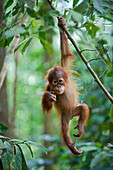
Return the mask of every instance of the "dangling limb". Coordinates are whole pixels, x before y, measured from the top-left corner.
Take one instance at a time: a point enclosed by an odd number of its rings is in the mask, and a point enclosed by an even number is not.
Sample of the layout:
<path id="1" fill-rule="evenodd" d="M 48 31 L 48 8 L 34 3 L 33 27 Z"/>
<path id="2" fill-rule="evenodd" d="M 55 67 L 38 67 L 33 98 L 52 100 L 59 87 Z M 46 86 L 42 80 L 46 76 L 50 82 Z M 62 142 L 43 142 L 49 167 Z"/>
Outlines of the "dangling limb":
<path id="1" fill-rule="evenodd" d="M 78 116 L 79 116 L 79 118 L 77 126 L 76 125 L 74 129 L 78 129 L 79 130 L 78 134 L 72 134 L 76 137 L 80 137 L 84 132 L 84 126 L 86 125 L 89 115 L 89 109 L 87 105 L 85 104 L 81 104 L 79 105 L 73 109 L 73 117 Z"/>
<path id="2" fill-rule="evenodd" d="M 61 116 L 61 127 L 62 131 L 63 139 L 68 148 L 70 149 L 73 154 L 77 155 L 81 155 L 82 151 L 81 150 L 77 150 L 76 145 L 76 141 L 74 142 L 72 142 L 70 137 L 69 130 L 69 126 L 70 118 L 63 114 Z"/>

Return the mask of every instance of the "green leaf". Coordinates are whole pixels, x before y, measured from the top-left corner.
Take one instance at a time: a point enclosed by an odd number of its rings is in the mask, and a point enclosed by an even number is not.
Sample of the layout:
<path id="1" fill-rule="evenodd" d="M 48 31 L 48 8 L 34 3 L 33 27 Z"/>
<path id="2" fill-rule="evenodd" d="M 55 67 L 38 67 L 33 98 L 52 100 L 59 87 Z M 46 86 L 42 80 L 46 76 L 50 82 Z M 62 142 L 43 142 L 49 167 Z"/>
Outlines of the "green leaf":
<path id="1" fill-rule="evenodd" d="M 95 37 L 96 33 L 99 29 L 99 27 L 98 27 L 92 23 L 87 21 L 82 25 L 85 26 L 87 30 L 92 37 Z"/>
<path id="2" fill-rule="evenodd" d="M 75 7 L 75 6 L 78 2 L 80 0 L 73 0 L 73 7 Z"/>
<path id="3" fill-rule="evenodd" d="M 60 16 L 60 15 L 59 11 L 55 10 L 51 10 L 47 12 L 49 13 L 48 14 L 52 16 L 52 17 L 55 16 L 55 17 Z"/>
<path id="4" fill-rule="evenodd" d="M 45 27 L 47 28 L 41 29 L 39 30 L 39 34 L 41 32 L 45 32 L 46 33 L 48 31 L 52 30 L 54 27 L 50 25 L 51 26 Z"/>
<path id="5" fill-rule="evenodd" d="M 4 145 L 6 148 L 6 152 L 3 153 L 1 157 L 3 168 L 5 170 L 6 169 L 10 169 L 10 165 L 13 157 L 13 154 L 11 145 L 7 142 L 5 140 Z"/>
<path id="6" fill-rule="evenodd" d="M 47 30 L 43 28 L 45 27 L 41 26 L 40 25 L 39 34 L 39 38 L 41 43 L 47 51 L 51 54 L 52 54 L 52 50 L 51 45 L 50 43 L 46 42 L 46 32 Z M 50 27 L 47 27 L 47 29 L 50 29 Z"/>
<path id="7" fill-rule="evenodd" d="M 8 1 L 5 6 L 4 8 L 5 10 L 10 6 L 13 4 L 13 0 L 8 0 Z"/>
<path id="8" fill-rule="evenodd" d="M 107 146 L 110 148 L 113 148 L 113 145 L 110 143 L 109 142 Z"/>
<path id="9" fill-rule="evenodd" d="M 78 13 L 84 14 L 86 12 L 87 6 L 88 5 L 87 0 L 85 0 L 82 2 L 76 7 L 74 9 L 75 12 L 80 12 Z"/>
<path id="10" fill-rule="evenodd" d="M 69 3 L 69 0 L 63 0 L 65 1 Z"/>
<path id="11" fill-rule="evenodd" d="M 25 142 L 25 143 L 29 149 L 32 157 L 33 157 L 33 152 L 30 145 L 29 144 Z"/>
<path id="12" fill-rule="evenodd" d="M 19 150 L 18 146 L 15 145 L 14 147 L 16 151 L 15 153 L 16 153 L 13 157 L 13 158 L 10 164 L 10 170 L 22 170 L 22 159 L 20 149 Z"/>
<path id="13" fill-rule="evenodd" d="M 73 10 L 70 10 L 70 12 L 74 21 L 76 21 L 78 24 L 79 22 L 82 23 L 83 21 L 83 16 L 79 13 Z"/>
<path id="14" fill-rule="evenodd" d="M 97 166 L 106 156 L 106 152 L 104 151 L 102 152 L 101 152 L 94 157 L 94 159 L 92 159 L 90 166 L 92 168 Z"/>
<path id="15" fill-rule="evenodd" d="M 95 9 L 101 13 L 103 13 L 105 9 L 104 8 L 104 4 L 102 0 L 94 0 L 93 3 Z"/>
<path id="16" fill-rule="evenodd" d="M 21 26 L 17 25 L 15 27 L 11 28 L 5 32 L 6 38 L 9 38 L 15 36 L 19 34 L 22 34 L 26 32 L 25 28 Z"/>
<path id="17" fill-rule="evenodd" d="M 91 33 L 92 37 L 95 37 L 96 33 L 99 29 L 99 27 L 95 26 L 97 25 L 92 24 Z"/>
<path id="18" fill-rule="evenodd" d="M 24 141 L 17 139 L 10 139 L 9 141 L 16 144 L 23 144 L 24 142 Z"/>
<path id="19" fill-rule="evenodd" d="M 11 138 L 0 135 L 1 140 L 2 139 L 4 139 L 11 140 L 9 139 Z"/>
<path id="20" fill-rule="evenodd" d="M 36 143 L 37 142 L 27 141 L 26 143 L 33 145 L 40 149 L 47 154 L 48 152 L 47 148 L 45 148 L 45 147 L 41 145 Z"/>
<path id="21" fill-rule="evenodd" d="M 22 50 L 22 55 L 24 53 L 26 49 L 29 45 L 30 44 L 33 37 L 31 37 L 25 44 Z"/>
<path id="22" fill-rule="evenodd" d="M 113 77 L 113 70 L 111 71 L 107 74 L 107 77 Z"/>
<path id="23" fill-rule="evenodd" d="M 45 41 L 46 40 L 40 37 L 39 38 L 41 43 L 46 50 L 51 54 L 52 54 L 52 49 L 50 45 Z"/>
<path id="24" fill-rule="evenodd" d="M 86 152 L 93 151 L 99 149 L 95 146 L 84 146 L 86 147 L 81 147 L 80 149 Z"/>
<path id="25" fill-rule="evenodd" d="M 38 19 L 39 19 L 37 12 L 33 9 L 29 8 L 27 8 L 27 12 L 30 16 L 35 18 Z"/>
<path id="26" fill-rule="evenodd" d="M 14 52 L 16 52 L 23 44 L 24 46 L 24 43 L 29 39 L 27 38 L 21 42 L 17 47 L 18 48 L 15 48 Z"/>
<path id="27" fill-rule="evenodd" d="M 110 117 L 112 122 L 113 122 L 113 104 L 110 110 Z"/>
<path id="28" fill-rule="evenodd" d="M 22 163 L 22 170 L 27 170 L 27 167 L 24 155 L 22 150 L 20 146 L 21 145 L 16 144 L 18 147 L 21 153 Z"/>
<path id="29" fill-rule="evenodd" d="M 101 18 L 103 18 L 109 21 L 113 22 L 113 19 L 112 19 L 109 17 L 101 15 L 98 16 Z"/>
<path id="30" fill-rule="evenodd" d="M 5 126 L 4 126 L 1 122 L 0 125 L 0 133 L 4 132 L 9 128 Z"/>
<path id="31" fill-rule="evenodd" d="M 49 26 L 51 26 L 49 25 L 54 26 L 54 21 L 53 16 L 49 15 L 45 15 L 47 16 L 44 16 L 44 20 L 47 25 Z"/>
<path id="32" fill-rule="evenodd" d="M 36 6 L 38 6 L 38 0 L 35 0 Z"/>

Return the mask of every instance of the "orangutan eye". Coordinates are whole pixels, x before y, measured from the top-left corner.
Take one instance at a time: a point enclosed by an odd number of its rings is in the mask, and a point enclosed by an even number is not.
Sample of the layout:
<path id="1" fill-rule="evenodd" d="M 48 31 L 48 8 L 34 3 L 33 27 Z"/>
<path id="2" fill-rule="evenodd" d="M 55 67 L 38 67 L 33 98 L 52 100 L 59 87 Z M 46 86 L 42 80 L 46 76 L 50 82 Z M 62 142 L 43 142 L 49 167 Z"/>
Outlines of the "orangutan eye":
<path id="1" fill-rule="evenodd" d="M 62 84 L 63 82 L 64 84 L 64 79 L 62 78 L 61 78 L 57 81 Z"/>
<path id="2" fill-rule="evenodd" d="M 57 81 L 55 80 L 53 80 L 52 84 L 55 85 L 57 85 Z"/>

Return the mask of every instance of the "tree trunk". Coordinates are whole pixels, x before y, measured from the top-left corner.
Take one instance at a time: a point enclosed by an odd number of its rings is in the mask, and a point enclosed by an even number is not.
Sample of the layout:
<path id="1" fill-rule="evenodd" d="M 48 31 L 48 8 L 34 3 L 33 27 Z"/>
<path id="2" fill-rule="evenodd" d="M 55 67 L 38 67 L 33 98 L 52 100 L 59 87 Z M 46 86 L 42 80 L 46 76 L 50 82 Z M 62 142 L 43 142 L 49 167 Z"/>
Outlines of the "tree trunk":
<path id="1" fill-rule="evenodd" d="M 0 134 L 3 135 L 10 137 L 12 136 L 12 134 L 10 130 L 10 126 L 8 120 L 8 105 L 7 92 L 7 88 L 6 77 L 3 84 L 3 85 L 0 91 L 0 122 L 9 128 L 6 132 Z M 0 48 L 0 72 L 3 65 L 5 56 L 5 52 L 6 50 L 2 48 Z M 4 0 L 0 0 L 0 24 L 2 23 L 3 15 L 3 8 Z M 5 24 L 1 26 L 2 29 L 6 28 L 5 27 Z"/>
<path id="2" fill-rule="evenodd" d="M 47 135 L 53 136 L 54 134 L 54 123 L 53 119 L 54 121 L 53 114 L 51 113 L 49 114 L 45 114 L 44 117 L 44 134 L 49 134 Z M 52 57 L 53 56 L 53 52 L 52 41 L 53 41 L 52 30 L 50 31 L 50 29 L 47 33 L 46 31 L 46 40 L 51 46 L 52 55 L 51 53 Z M 45 56 L 44 54 L 45 62 L 46 62 L 50 61 L 48 62 L 52 63 L 53 57 L 51 59 L 51 57 L 48 51 L 45 50 Z M 46 0 L 42 1 L 44 2 L 44 11 L 49 11 L 50 9 L 50 7 L 47 1 Z M 49 153 L 49 154 L 44 156 L 45 159 L 52 160 L 54 156 L 53 153 Z M 44 170 L 54 170 L 54 169 L 53 165 L 48 165 L 50 166 L 46 166 L 45 165 Z M 49 141 L 45 141 L 44 143 L 45 147 L 49 148 L 47 147 L 51 146 L 51 142 Z M 51 32 L 51 34 L 49 33 Z M 45 72 L 46 74 L 46 71 Z"/>

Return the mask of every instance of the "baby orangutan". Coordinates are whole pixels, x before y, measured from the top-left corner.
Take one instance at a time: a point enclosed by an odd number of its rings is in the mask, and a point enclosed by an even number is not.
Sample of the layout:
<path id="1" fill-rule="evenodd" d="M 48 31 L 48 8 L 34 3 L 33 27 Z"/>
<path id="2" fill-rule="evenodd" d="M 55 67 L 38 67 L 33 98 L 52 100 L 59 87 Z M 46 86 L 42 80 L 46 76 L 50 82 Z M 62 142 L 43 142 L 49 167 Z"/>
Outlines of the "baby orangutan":
<path id="1" fill-rule="evenodd" d="M 78 128 L 78 134 L 72 134 L 76 137 L 80 137 L 84 132 L 84 124 L 85 126 L 89 116 L 89 110 L 87 105 L 85 104 L 78 104 L 78 94 L 74 86 L 73 86 L 69 76 L 69 71 L 67 65 L 67 59 L 71 57 L 76 58 L 70 51 L 66 35 L 62 28 L 62 25 L 66 26 L 66 22 L 64 18 L 60 17 L 58 17 L 58 25 L 60 29 L 60 36 L 61 56 L 61 66 L 56 66 L 56 65 L 48 71 L 48 73 L 46 77 L 48 81 L 48 85 L 45 87 L 45 91 L 42 98 L 42 104 L 43 112 L 47 111 L 48 113 L 52 108 L 53 103 L 60 116 L 61 123 L 61 127 L 63 139 L 68 148 L 70 149 L 73 154 L 77 155 L 81 155 L 82 151 L 76 149 L 76 141 L 72 142 L 70 137 L 69 130 L 69 123 L 75 116 L 79 116 L 78 123 L 75 127 L 74 129 Z"/>

